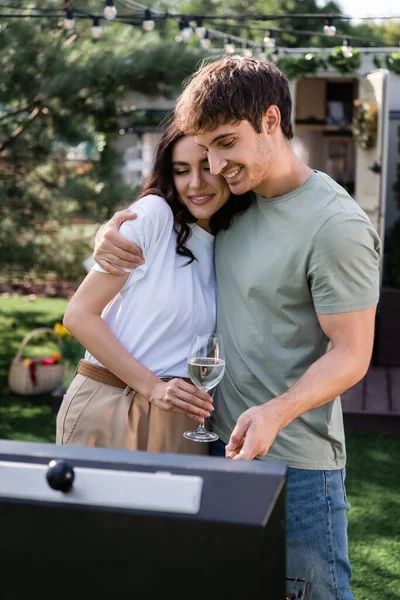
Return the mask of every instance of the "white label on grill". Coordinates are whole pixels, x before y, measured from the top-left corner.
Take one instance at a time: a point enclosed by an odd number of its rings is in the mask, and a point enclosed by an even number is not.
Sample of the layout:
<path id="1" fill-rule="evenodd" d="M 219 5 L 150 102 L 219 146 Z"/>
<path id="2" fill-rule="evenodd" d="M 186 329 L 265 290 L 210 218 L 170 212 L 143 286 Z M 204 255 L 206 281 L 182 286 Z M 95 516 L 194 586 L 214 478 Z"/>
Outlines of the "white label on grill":
<path id="1" fill-rule="evenodd" d="M 203 478 L 199 476 L 173 474 L 165 471 L 159 471 L 155 473 L 124 471 L 79 467 L 74 467 L 75 477 L 71 491 L 64 493 L 51 488 L 46 479 L 47 465 L 0 461 L 0 498 L 11 498 L 45 502 L 117 508 L 192 514 L 198 514 L 201 504 Z"/>

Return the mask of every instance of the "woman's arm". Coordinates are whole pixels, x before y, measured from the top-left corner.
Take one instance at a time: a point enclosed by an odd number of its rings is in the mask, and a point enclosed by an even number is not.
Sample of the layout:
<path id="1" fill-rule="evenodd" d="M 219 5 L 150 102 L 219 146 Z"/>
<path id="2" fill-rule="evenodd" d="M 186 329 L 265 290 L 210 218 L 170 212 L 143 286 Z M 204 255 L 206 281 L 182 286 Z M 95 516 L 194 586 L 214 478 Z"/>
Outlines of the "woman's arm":
<path id="1" fill-rule="evenodd" d="M 123 222 L 130 220 L 136 220 L 137 214 L 132 212 L 129 208 L 125 210 L 116 212 L 112 218 L 100 227 L 95 237 L 94 244 L 94 259 L 106 272 L 115 275 L 121 276 L 126 272 L 122 269 L 134 269 L 143 264 L 144 262 L 142 250 L 136 245 L 118 232 Z"/>
<path id="2" fill-rule="evenodd" d="M 163 382 L 152 371 L 145 367 L 130 354 L 118 340 L 101 317 L 102 311 L 121 289 L 129 276 L 129 272 L 119 277 L 91 271 L 80 286 L 69 303 L 64 318 L 64 324 L 79 342 L 106 368 L 139 393 L 162 409 L 188 415 L 201 422 L 213 410 L 212 399 L 208 394 L 181 379 L 176 378 L 168 382 Z"/>

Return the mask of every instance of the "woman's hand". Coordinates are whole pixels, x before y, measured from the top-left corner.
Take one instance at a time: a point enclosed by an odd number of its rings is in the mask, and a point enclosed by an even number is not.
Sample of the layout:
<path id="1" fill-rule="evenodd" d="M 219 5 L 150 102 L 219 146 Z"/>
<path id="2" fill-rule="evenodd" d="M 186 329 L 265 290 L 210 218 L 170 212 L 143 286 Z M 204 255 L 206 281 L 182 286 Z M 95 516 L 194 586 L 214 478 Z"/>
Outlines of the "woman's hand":
<path id="1" fill-rule="evenodd" d="M 154 404 L 160 409 L 186 415 L 201 423 L 210 416 L 210 413 L 214 410 L 212 397 L 204 391 L 197 388 L 193 385 L 179 378 L 175 378 L 167 382 L 162 381 L 154 386 L 150 398 L 150 402 Z"/>

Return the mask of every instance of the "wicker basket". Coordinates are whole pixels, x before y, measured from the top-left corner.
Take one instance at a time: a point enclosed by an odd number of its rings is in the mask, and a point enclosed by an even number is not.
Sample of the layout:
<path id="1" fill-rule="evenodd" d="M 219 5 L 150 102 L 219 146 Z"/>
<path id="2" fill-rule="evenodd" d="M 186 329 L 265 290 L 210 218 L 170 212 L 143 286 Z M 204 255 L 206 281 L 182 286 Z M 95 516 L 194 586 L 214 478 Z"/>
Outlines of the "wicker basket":
<path id="1" fill-rule="evenodd" d="M 61 383 L 64 368 L 64 364 L 42 365 L 38 364 L 41 358 L 34 360 L 34 372 L 32 372 L 32 367 L 24 363 L 23 351 L 28 342 L 35 336 L 45 333 L 49 333 L 55 335 L 53 330 L 49 328 L 38 328 L 27 334 L 22 341 L 9 369 L 8 378 L 8 384 L 11 391 L 20 395 L 37 395 L 54 391 Z"/>

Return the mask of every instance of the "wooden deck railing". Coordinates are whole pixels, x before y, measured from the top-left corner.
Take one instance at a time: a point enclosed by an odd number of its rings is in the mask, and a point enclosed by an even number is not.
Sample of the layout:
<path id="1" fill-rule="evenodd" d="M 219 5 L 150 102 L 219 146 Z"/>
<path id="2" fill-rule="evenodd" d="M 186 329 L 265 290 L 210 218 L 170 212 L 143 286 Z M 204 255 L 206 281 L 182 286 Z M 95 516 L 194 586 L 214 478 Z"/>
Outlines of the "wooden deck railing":
<path id="1" fill-rule="evenodd" d="M 361 381 L 342 395 L 342 405 L 346 432 L 361 431 L 376 433 L 400 433 L 400 367 L 383 367 L 371 366 L 366 375 Z"/>

